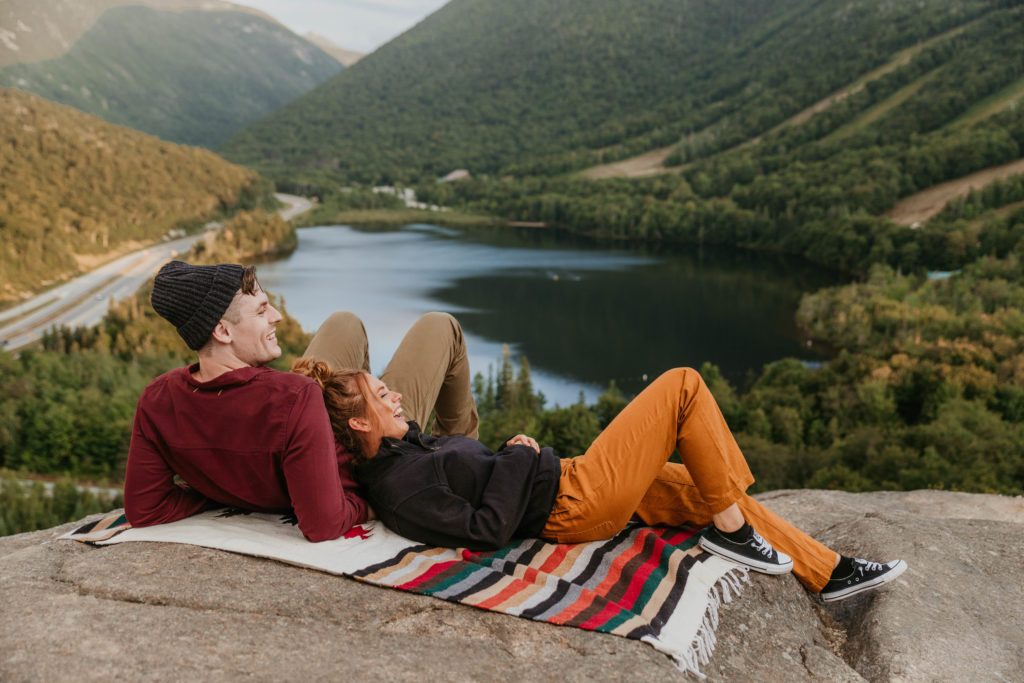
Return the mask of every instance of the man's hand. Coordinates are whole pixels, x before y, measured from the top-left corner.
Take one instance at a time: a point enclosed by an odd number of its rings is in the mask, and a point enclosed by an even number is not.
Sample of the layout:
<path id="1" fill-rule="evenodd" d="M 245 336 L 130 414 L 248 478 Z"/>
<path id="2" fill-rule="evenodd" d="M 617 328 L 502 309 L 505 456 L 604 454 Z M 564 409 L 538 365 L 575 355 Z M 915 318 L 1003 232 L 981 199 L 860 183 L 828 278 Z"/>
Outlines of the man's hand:
<path id="1" fill-rule="evenodd" d="M 532 448 L 539 453 L 540 449 L 538 442 L 534 439 L 523 434 L 518 434 L 507 441 L 507 445 L 524 445 Z"/>

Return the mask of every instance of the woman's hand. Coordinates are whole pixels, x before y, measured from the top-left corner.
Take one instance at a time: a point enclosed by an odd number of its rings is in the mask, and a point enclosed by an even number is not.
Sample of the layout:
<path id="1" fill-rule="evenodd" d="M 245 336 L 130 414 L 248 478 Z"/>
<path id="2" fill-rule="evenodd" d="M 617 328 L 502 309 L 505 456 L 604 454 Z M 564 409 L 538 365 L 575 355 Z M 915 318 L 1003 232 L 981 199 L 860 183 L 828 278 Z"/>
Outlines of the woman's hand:
<path id="1" fill-rule="evenodd" d="M 534 439 L 524 434 L 519 434 L 509 439 L 506 443 L 507 446 L 516 445 L 524 445 L 532 448 L 539 453 L 540 449 L 538 442 Z"/>

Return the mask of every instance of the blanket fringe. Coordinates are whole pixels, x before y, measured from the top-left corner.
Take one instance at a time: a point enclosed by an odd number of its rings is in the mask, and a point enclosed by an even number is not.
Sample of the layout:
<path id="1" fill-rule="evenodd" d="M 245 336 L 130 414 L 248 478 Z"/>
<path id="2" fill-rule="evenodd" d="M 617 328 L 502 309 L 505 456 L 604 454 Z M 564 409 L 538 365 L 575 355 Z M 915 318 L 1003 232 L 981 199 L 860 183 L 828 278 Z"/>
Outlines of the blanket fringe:
<path id="1" fill-rule="evenodd" d="M 749 570 L 743 567 L 736 567 L 725 574 L 710 588 L 708 604 L 700 626 L 688 650 L 673 655 L 677 668 L 686 673 L 692 674 L 703 681 L 707 677 L 700 671 L 700 667 L 710 662 L 717 640 L 715 631 L 719 622 L 719 609 L 722 603 L 730 603 L 734 597 L 739 596 L 743 583 L 749 582 Z"/>

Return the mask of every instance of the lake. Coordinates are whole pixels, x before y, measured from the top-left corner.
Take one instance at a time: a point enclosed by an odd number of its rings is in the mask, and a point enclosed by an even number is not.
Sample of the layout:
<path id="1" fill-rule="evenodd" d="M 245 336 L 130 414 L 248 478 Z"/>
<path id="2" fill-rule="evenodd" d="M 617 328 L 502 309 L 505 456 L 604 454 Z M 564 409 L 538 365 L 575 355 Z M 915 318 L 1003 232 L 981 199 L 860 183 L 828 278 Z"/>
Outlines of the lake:
<path id="1" fill-rule="evenodd" d="M 405 332 L 420 314 L 434 310 L 449 311 L 461 321 L 465 332 L 472 371 L 486 373 L 499 364 L 504 343 L 516 359 L 527 356 L 535 386 L 544 393 L 549 405 L 570 405 L 583 393 L 589 404 L 614 380 L 627 394 L 633 394 L 667 368 L 713 361 L 736 387 L 765 364 L 788 356 L 816 362 L 825 357 L 800 337 L 792 318 L 802 293 L 838 282 L 836 275 L 794 260 L 761 253 L 713 250 L 697 248 L 607 245 L 542 230 L 500 228 L 459 230 L 419 224 L 394 230 L 329 226 L 298 229 L 298 248 L 286 259 L 261 265 L 258 270 L 261 284 L 270 292 L 284 297 L 287 309 L 308 331 L 314 331 L 333 310 L 351 310 L 363 319 L 370 341 L 371 371 L 380 374 Z"/>

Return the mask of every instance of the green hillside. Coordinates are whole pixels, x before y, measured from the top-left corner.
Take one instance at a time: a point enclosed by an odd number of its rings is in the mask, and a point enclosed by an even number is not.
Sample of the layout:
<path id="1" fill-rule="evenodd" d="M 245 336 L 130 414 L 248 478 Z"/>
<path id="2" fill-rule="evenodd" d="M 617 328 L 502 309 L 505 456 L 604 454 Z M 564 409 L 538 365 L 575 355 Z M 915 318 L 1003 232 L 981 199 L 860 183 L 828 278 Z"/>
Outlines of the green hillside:
<path id="1" fill-rule="evenodd" d="M 44 284 L 75 274 L 83 266 L 117 250 L 122 245 L 155 241 L 174 229 L 193 227 L 236 206 L 254 206 L 265 201 L 268 189 L 255 173 L 226 162 L 207 150 L 171 144 L 17 90 L 0 88 L 0 220 L 0 303 L 14 300 Z"/>
<path id="2" fill-rule="evenodd" d="M 827 75 L 837 73 L 838 61 L 809 62 L 766 99 L 756 93 L 712 122 L 711 115 L 726 105 L 710 103 L 697 113 L 710 118 L 704 127 L 674 138 L 675 148 L 663 163 L 683 169 L 654 178 L 590 181 L 570 171 L 604 157 L 640 153 L 649 145 L 666 146 L 656 134 L 642 135 L 600 148 L 538 153 L 498 166 L 473 168 L 473 180 L 434 184 L 432 159 L 419 160 L 420 197 L 423 201 L 563 228 L 598 237 L 741 246 L 792 252 L 833 268 L 862 274 L 878 261 L 903 269 L 955 269 L 980 255 L 980 244 L 962 224 L 944 218 L 923 231 L 894 224 L 883 215 L 902 199 L 933 186 L 1024 158 L 1024 103 L 1019 88 L 1024 68 L 1024 7 L 1020 2 L 948 3 L 908 16 L 900 32 L 895 21 L 876 22 L 890 4 L 861 2 L 855 23 L 843 29 L 851 35 L 909 34 L 916 25 L 934 26 L 939 15 L 949 20 L 911 49 L 863 52 L 859 66 L 838 85 Z M 291 112 L 308 99 L 352 80 L 356 67 L 239 136 L 251 135 Z M 379 169 L 397 154 L 410 159 L 428 144 L 382 149 L 378 161 L 367 161 L 365 169 Z M 779 48 L 772 59 L 762 55 L 762 74 L 789 75 L 789 51 Z M 780 24 L 766 44 L 784 45 L 802 19 Z M 732 72 L 726 58 L 708 73 L 715 93 Z M 786 99 L 781 93 L 797 91 L 796 83 L 809 93 L 812 83 L 829 83 L 810 95 Z M 1021 199 L 1011 190 L 993 198 L 989 209 Z M 836 8 L 836 3 L 805 4 L 804 16 Z M 812 41 L 817 50 L 834 50 L 823 24 L 818 29 L 825 38 Z M 312 175 L 295 160 L 284 173 L 293 176 Z M 391 144 L 402 131 L 374 138 L 379 145 Z M 357 158 L 362 148 L 354 143 L 348 158 Z M 591 115 L 605 110 L 594 104 Z"/>
<path id="3" fill-rule="evenodd" d="M 66 52 L 96 21 L 103 12 L 114 7 L 127 6 L 145 6 L 153 9 L 179 12 L 191 10 L 218 11 L 241 11 L 275 21 L 258 10 L 223 0 L 5 0 L 0 6 L 0 26 L 3 30 L 0 46 L 0 68 L 11 64 L 35 62 L 58 57 Z"/>
<path id="4" fill-rule="evenodd" d="M 333 57 L 279 25 L 253 14 L 231 11 L 195 11 L 173 12 L 134 6 L 110 8 L 60 57 L 38 62 L 13 64 L 0 69 L 0 85 L 18 88 L 174 142 L 213 147 L 237 131 L 336 74 L 342 67 Z"/>
<path id="5" fill-rule="evenodd" d="M 424 22 L 308 94 L 229 140 L 221 150 L 233 160 L 271 170 L 293 168 L 329 169 L 354 180 L 427 178 L 465 167 L 473 173 L 551 174 L 688 140 L 694 154 L 720 150 L 756 136 L 889 60 L 899 51 L 1013 3 L 988 0 L 925 0 L 914 4 L 861 0 L 845 2 L 730 0 L 716 3 L 651 0 L 623 3 L 606 0 L 529 0 L 513 3 L 454 0 Z"/>

